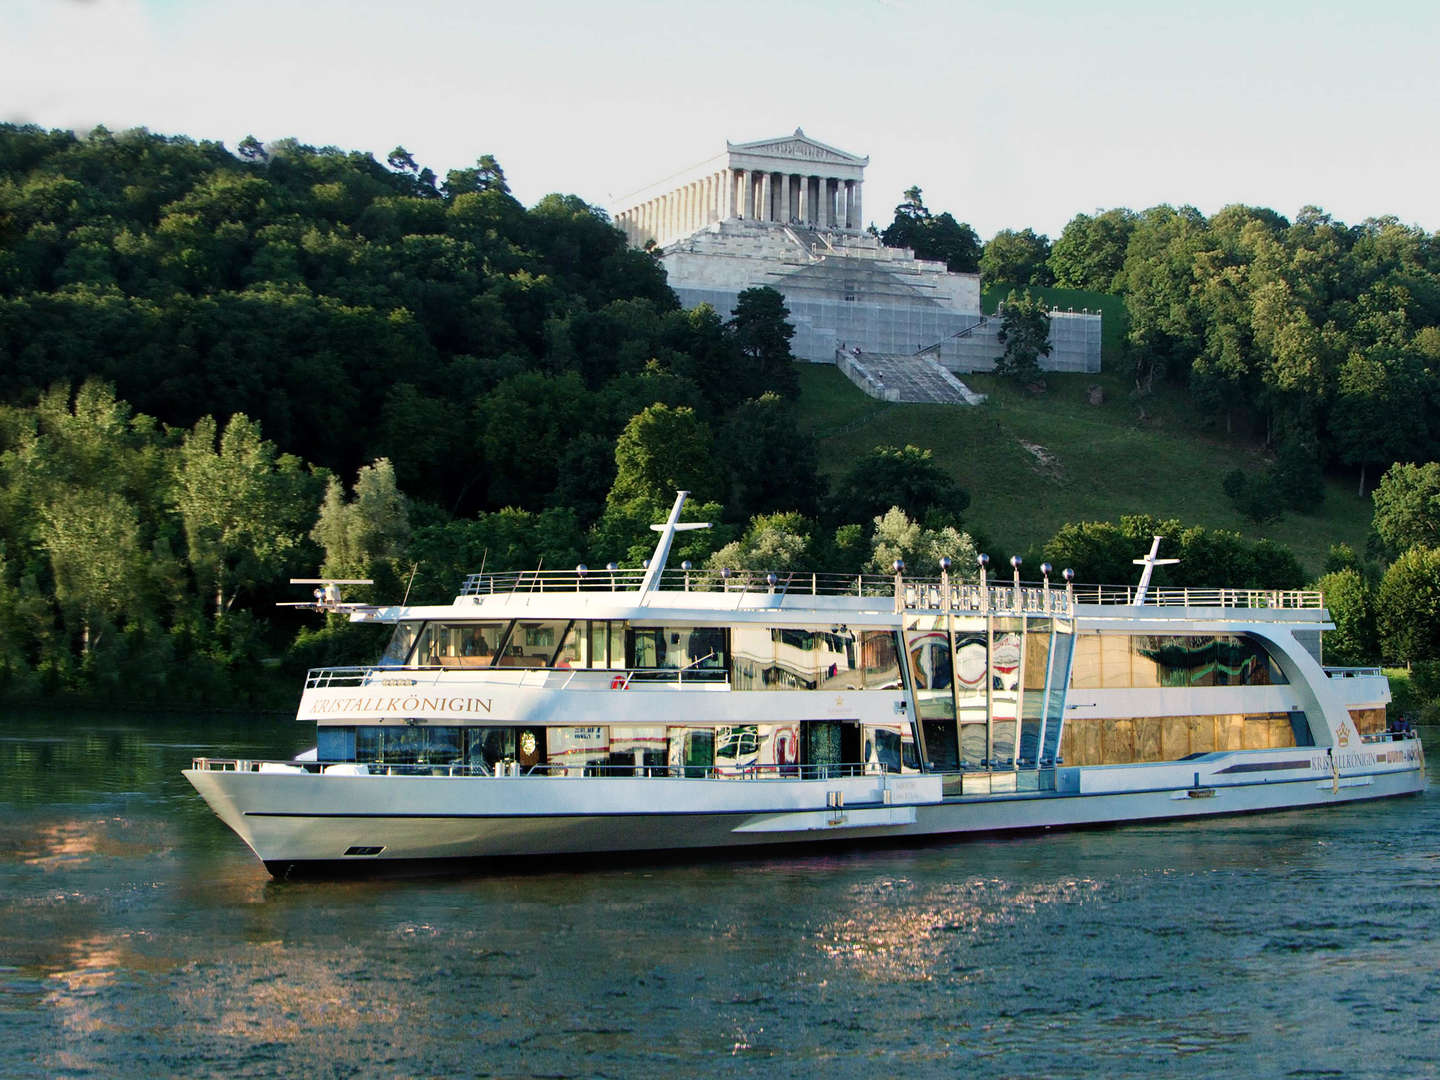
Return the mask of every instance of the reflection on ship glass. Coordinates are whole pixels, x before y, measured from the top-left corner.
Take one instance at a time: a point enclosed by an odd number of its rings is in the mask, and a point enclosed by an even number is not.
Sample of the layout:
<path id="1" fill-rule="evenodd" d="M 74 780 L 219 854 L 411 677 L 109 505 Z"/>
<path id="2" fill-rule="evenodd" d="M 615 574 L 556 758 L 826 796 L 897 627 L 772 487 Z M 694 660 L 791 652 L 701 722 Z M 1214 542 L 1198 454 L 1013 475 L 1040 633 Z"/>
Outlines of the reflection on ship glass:
<path id="1" fill-rule="evenodd" d="M 1226 751 L 1293 747 L 1300 743 L 1296 734 L 1308 735 L 1308 724 L 1303 732 L 1290 713 L 1230 714 L 1214 716 L 1172 716 L 1117 719 L 1099 717 L 1067 718 L 1061 743 L 1062 756 L 1067 765 L 1123 764 L 1137 762 L 1178 760 L 1193 754 Z"/>
<path id="2" fill-rule="evenodd" d="M 609 763 L 612 767 L 657 768 L 666 766 L 666 729 L 662 726 L 617 726 L 611 726 Z"/>
<path id="3" fill-rule="evenodd" d="M 388 644 L 379 661 L 379 666 L 399 666 L 407 663 L 413 646 L 422 624 L 418 621 L 405 621 L 397 624 Z"/>
<path id="4" fill-rule="evenodd" d="M 723 725 L 716 727 L 714 735 L 714 762 L 717 767 L 728 768 L 742 768 L 759 764 L 760 741 L 756 724 L 740 725 Z"/>
<path id="5" fill-rule="evenodd" d="M 608 764 L 610 753 L 609 727 L 601 725 L 590 726 L 552 727 L 545 729 L 547 756 L 550 763 L 563 766 L 568 775 L 586 774 L 588 766 L 602 766 Z"/>
<path id="6" fill-rule="evenodd" d="M 1140 635 L 1091 633 L 1079 636 L 1075 648 L 1073 686 L 1084 689 L 1281 685 L 1288 681 L 1258 638 L 1251 635 Z"/>
<path id="7" fill-rule="evenodd" d="M 774 627 L 734 627 L 731 632 L 734 657 L 733 685 L 735 689 L 791 690 L 859 690 L 867 686 L 866 675 L 859 669 L 865 655 L 855 633 L 846 626 Z M 894 654 L 893 639 L 887 654 L 882 643 L 872 643 L 878 678 L 888 661 L 893 671 Z"/>
<path id="8" fill-rule="evenodd" d="M 717 627 L 694 627 L 667 626 L 663 627 L 631 627 L 627 633 L 626 650 L 627 666 L 654 672 L 685 671 L 685 679 L 724 679 L 728 665 L 727 629 Z M 646 677 L 642 670 L 635 678 L 642 680 Z"/>

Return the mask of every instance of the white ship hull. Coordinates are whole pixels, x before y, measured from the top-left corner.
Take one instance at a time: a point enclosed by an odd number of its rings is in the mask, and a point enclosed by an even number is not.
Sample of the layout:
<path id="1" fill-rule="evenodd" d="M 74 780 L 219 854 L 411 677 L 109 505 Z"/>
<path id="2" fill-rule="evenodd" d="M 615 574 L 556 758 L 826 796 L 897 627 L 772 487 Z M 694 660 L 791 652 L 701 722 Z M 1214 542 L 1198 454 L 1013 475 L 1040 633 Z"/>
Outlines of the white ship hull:
<path id="1" fill-rule="evenodd" d="M 1236 754 L 1209 761 L 1198 775 L 1191 763 L 1058 770 L 1056 791 L 1004 791 L 943 797 L 941 775 L 882 775 L 822 780 L 738 780 L 643 778 L 513 778 L 360 776 L 186 770 L 186 775 L 220 817 L 243 838 L 272 872 L 344 872 L 378 864 L 743 848 L 780 844 L 900 840 L 959 834 L 1087 826 L 1324 806 L 1421 792 L 1425 786 L 1422 764 L 1414 750 L 1411 760 L 1337 774 L 1316 767 L 1288 768 L 1274 755 Z M 1238 764 L 1252 777 L 1260 766 L 1265 779 L 1225 780 Z M 1013 774 L 995 774 L 992 787 L 1010 783 Z"/>

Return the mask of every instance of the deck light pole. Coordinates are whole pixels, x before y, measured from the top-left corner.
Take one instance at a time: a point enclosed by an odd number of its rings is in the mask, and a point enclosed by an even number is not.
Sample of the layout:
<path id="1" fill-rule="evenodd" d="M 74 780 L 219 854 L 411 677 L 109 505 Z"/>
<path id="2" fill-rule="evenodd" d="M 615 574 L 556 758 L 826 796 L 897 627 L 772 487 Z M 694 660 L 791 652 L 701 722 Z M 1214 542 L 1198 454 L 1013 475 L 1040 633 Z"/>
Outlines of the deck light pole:
<path id="1" fill-rule="evenodd" d="M 1052 571 L 1052 565 L 1048 562 L 1043 562 L 1040 567 L 1042 575 L 1042 586 L 1044 597 L 1044 608 L 1047 613 L 1050 611 L 1050 586 L 1049 577 Z"/>

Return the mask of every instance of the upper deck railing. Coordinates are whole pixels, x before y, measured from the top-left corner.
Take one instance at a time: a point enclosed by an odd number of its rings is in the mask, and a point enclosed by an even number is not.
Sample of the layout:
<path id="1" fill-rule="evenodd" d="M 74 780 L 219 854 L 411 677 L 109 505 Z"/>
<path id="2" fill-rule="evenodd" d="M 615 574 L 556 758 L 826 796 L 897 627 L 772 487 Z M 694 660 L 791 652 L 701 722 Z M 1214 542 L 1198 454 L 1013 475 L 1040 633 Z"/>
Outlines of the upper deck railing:
<path id="1" fill-rule="evenodd" d="M 1317 590 L 1279 590 L 1200 588 L 1160 588 L 1151 586 L 1146 593 L 1145 606 L 1211 607 L 1263 609 L 1323 609 L 1323 593 Z M 1077 586 L 1073 588 L 1075 604 L 1134 605 L 1136 588 L 1132 586 Z"/>
<path id="2" fill-rule="evenodd" d="M 942 578 L 900 577 L 887 575 L 867 574 L 850 575 L 787 571 L 764 574 L 744 571 L 665 569 L 658 586 L 665 592 L 732 593 L 740 604 L 747 597 L 786 597 L 850 596 L 894 599 L 896 610 L 1017 611 L 1042 614 L 1069 614 L 1074 605 L 1135 605 L 1135 586 L 1064 586 L 1060 584 L 987 582 L 950 578 L 948 602 Z M 468 575 L 459 595 L 468 596 L 590 592 L 639 592 L 645 570 L 621 568 L 579 571 L 526 571 Z M 1317 610 L 1323 607 L 1323 594 L 1315 590 L 1282 590 L 1150 587 L 1145 595 L 1145 607 L 1217 607 L 1221 608 Z"/>

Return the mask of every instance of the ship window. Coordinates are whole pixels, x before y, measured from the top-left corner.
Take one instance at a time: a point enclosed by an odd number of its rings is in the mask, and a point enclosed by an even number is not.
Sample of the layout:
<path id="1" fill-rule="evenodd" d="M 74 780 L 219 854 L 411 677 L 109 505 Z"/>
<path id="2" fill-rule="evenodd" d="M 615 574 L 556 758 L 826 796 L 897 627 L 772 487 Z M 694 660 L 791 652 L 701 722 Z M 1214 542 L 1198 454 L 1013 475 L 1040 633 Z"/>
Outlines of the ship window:
<path id="1" fill-rule="evenodd" d="M 551 727 L 546 729 L 547 759 L 551 764 L 565 767 L 553 771 L 558 775 L 584 775 L 608 764 L 610 753 L 610 729 L 603 725 L 568 727 Z"/>
<path id="2" fill-rule="evenodd" d="M 518 667 L 555 667 L 557 655 L 562 652 L 562 642 L 566 641 L 571 625 L 568 620 L 519 620 L 499 660 L 499 666 Z"/>
<path id="3" fill-rule="evenodd" d="M 455 726 L 405 725 L 359 726 L 355 733 L 355 761 L 393 765 L 443 765 L 463 763 L 463 742 L 461 729 Z"/>
<path id="4" fill-rule="evenodd" d="M 727 631 L 723 628 L 675 626 L 629 628 L 626 637 L 626 666 L 640 670 L 639 678 L 643 681 L 645 672 L 656 674 L 683 670 L 685 679 L 708 680 L 724 680 L 728 667 Z"/>
<path id="5" fill-rule="evenodd" d="M 427 623 L 414 652 L 414 663 L 423 666 L 460 667 L 490 667 L 501 650 L 509 624 L 505 622 L 467 622 Z"/>
<path id="6" fill-rule="evenodd" d="M 409 658 L 422 623 L 418 621 L 405 621 L 397 624 L 388 644 L 379 661 L 379 666 L 404 666 Z"/>
<path id="7" fill-rule="evenodd" d="M 652 769 L 662 770 L 666 764 L 666 729 L 662 726 L 613 726 L 610 730 L 610 749 L 609 764 L 611 772 L 622 774 L 624 770 L 634 770 L 635 775 L 644 775 Z"/>
<path id="8" fill-rule="evenodd" d="M 513 727 L 469 727 L 465 729 L 466 743 L 466 763 L 473 766 L 482 765 L 493 771 L 495 765 L 502 761 L 516 758 L 516 733 Z"/>
<path id="9" fill-rule="evenodd" d="M 748 626 L 736 627 L 731 632 L 734 661 L 734 684 L 736 689 L 792 690 L 858 690 L 864 688 L 864 674 L 860 668 L 862 652 L 855 632 L 842 625 L 773 628 Z M 890 653 L 893 661 L 893 638 Z"/>
<path id="10" fill-rule="evenodd" d="M 714 759 L 717 767 L 728 768 L 743 768 L 756 765 L 760 760 L 760 739 L 757 726 L 753 724 L 738 725 L 722 725 L 715 728 Z"/>
<path id="11" fill-rule="evenodd" d="M 711 729 L 669 727 L 668 732 L 668 761 L 672 774 L 690 777 L 707 777 L 715 762 L 715 732 Z"/>
<path id="12" fill-rule="evenodd" d="M 899 662 L 893 632 L 867 630 L 861 632 L 861 661 L 863 668 L 863 684 L 866 689 L 901 689 Z"/>

